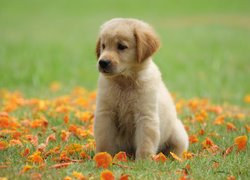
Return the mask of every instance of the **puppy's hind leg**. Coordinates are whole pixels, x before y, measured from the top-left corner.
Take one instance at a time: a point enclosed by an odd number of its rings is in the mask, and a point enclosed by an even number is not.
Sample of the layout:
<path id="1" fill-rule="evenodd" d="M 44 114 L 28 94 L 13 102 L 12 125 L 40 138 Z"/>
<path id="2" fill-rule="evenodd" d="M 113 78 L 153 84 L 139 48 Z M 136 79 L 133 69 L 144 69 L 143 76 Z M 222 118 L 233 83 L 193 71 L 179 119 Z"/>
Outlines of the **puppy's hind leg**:
<path id="1" fill-rule="evenodd" d="M 180 157 L 182 157 L 182 153 L 188 149 L 188 143 L 189 145 L 188 137 L 187 133 L 181 121 L 178 119 L 174 127 L 172 134 L 170 138 L 169 144 L 171 148 L 171 149 L 174 153 Z"/>

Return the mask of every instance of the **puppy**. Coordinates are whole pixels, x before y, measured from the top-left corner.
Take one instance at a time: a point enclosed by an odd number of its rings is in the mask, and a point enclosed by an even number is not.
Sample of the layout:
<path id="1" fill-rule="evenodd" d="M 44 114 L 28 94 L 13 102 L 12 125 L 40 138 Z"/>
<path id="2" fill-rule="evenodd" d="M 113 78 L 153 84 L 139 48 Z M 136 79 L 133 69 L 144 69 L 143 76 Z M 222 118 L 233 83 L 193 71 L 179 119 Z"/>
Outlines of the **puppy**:
<path id="1" fill-rule="evenodd" d="M 150 57 L 156 52 L 159 47 L 159 40 L 154 31 L 149 25 L 139 20 L 133 19 L 114 18 L 102 25 L 96 47 L 96 54 L 98 61 L 97 65 L 100 73 L 98 84 L 98 88 L 95 117 L 94 122 L 94 135 L 96 143 L 96 153 L 105 151 L 113 155 L 121 151 L 135 155 L 136 159 L 140 159 L 147 158 L 161 151 L 165 153 L 168 146 L 172 152 L 181 157 L 183 151 L 187 150 L 188 146 L 188 137 L 182 123 L 177 117 L 176 110 L 170 95 L 163 82 L 158 68 Z"/>

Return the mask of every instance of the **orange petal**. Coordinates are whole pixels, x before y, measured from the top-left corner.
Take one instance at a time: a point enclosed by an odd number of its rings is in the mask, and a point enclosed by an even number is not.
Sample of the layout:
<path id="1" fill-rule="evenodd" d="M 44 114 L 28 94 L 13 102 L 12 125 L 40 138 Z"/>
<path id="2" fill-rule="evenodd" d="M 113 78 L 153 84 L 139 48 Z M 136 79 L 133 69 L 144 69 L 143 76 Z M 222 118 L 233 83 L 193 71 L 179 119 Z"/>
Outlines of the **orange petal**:
<path id="1" fill-rule="evenodd" d="M 68 141 L 69 135 L 70 137 L 70 132 L 63 130 L 61 132 L 61 137 L 62 141 L 65 141 L 63 142 Z"/>
<path id="2" fill-rule="evenodd" d="M 0 141 L 0 150 L 5 150 L 8 146 L 8 144 L 6 142 L 2 141 Z"/>
<path id="3" fill-rule="evenodd" d="M 182 162 L 182 159 L 178 157 L 175 153 L 171 152 L 170 151 L 171 156 L 176 160 L 180 162 Z"/>
<path id="4" fill-rule="evenodd" d="M 86 180 L 87 179 L 82 173 L 75 171 L 73 171 L 72 176 L 73 176 L 78 179 L 81 180 Z"/>
<path id="5" fill-rule="evenodd" d="M 64 168 L 70 165 L 71 164 L 73 163 L 71 162 L 67 162 L 65 163 L 61 163 L 50 166 L 50 168 L 56 168 L 57 169 Z"/>
<path id="6" fill-rule="evenodd" d="M 72 180 L 72 178 L 68 176 L 66 176 L 66 178 L 65 176 L 63 180 Z"/>
<path id="7" fill-rule="evenodd" d="M 183 159 L 190 159 L 195 155 L 193 153 L 186 151 L 184 151 L 182 155 Z"/>
<path id="8" fill-rule="evenodd" d="M 228 122 L 226 126 L 227 126 L 227 130 L 229 131 L 233 131 L 237 130 L 237 129 L 233 123 Z"/>
<path id="9" fill-rule="evenodd" d="M 101 178 L 99 179 L 104 180 L 115 180 L 115 178 L 112 172 L 108 170 L 104 170 L 101 174 Z"/>
<path id="10" fill-rule="evenodd" d="M 231 175 L 227 177 L 227 180 L 236 180 L 236 177 L 232 175 Z"/>
<path id="11" fill-rule="evenodd" d="M 245 127 L 248 133 L 250 132 L 250 125 L 246 125 Z"/>
<path id="12" fill-rule="evenodd" d="M 224 122 L 225 117 L 223 116 L 218 116 L 213 123 L 213 124 L 217 125 L 221 125 L 225 123 Z"/>
<path id="13" fill-rule="evenodd" d="M 154 156 L 153 155 L 153 160 L 157 162 L 165 162 L 167 159 L 165 155 L 161 152 L 160 153 Z"/>
<path id="14" fill-rule="evenodd" d="M 122 152 L 122 151 L 118 153 L 114 156 L 114 160 L 120 161 L 123 162 L 127 162 L 127 159 L 126 152 Z"/>
<path id="15" fill-rule="evenodd" d="M 225 150 L 224 157 L 231 153 L 233 151 L 234 145 L 231 146 Z"/>
<path id="16" fill-rule="evenodd" d="M 97 154 L 96 154 L 93 159 L 94 159 L 94 160 L 96 163 L 97 167 L 99 167 L 108 168 L 112 163 L 112 156 L 106 152 L 101 152 Z"/>
<path id="17" fill-rule="evenodd" d="M 245 135 L 243 136 L 239 136 L 234 139 L 234 143 L 237 145 L 239 151 L 244 150 L 246 148 L 247 142 L 247 136 Z"/>
<path id="18" fill-rule="evenodd" d="M 27 157 L 29 155 L 30 151 L 29 147 L 28 149 L 27 147 L 22 154 L 22 157 Z"/>
<path id="19" fill-rule="evenodd" d="M 191 144 L 195 143 L 199 141 L 197 136 L 195 135 L 190 135 L 189 137 L 189 141 Z"/>
<path id="20" fill-rule="evenodd" d="M 29 165 L 25 165 L 19 173 L 20 174 L 22 174 L 28 171 L 33 167 Z"/>
<path id="21" fill-rule="evenodd" d="M 54 133 L 50 135 L 49 135 L 46 140 L 46 143 L 44 144 L 48 145 L 49 141 L 56 141 L 55 133 Z"/>
<path id="22" fill-rule="evenodd" d="M 66 123 L 66 125 L 69 121 L 69 115 L 67 113 L 64 117 L 64 123 Z"/>
<path id="23" fill-rule="evenodd" d="M 121 175 L 122 176 L 118 179 L 121 180 L 128 180 L 129 176 L 128 174 L 125 174 Z"/>

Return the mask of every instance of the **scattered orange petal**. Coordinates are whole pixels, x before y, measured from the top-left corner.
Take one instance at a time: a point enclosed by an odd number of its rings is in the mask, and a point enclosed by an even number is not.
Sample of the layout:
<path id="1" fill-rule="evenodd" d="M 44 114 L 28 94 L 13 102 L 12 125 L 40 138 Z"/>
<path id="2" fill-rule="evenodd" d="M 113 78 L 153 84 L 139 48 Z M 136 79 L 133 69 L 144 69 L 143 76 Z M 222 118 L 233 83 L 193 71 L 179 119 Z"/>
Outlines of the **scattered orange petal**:
<path id="1" fill-rule="evenodd" d="M 122 152 L 122 151 L 118 153 L 114 156 L 114 160 L 120 161 L 123 162 L 127 162 L 127 159 L 126 152 Z"/>
<path id="2" fill-rule="evenodd" d="M 250 125 L 245 125 L 246 130 L 249 134 L 250 130 Z"/>
<path id="3" fill-rule="evenodd" d="M 27 147 L 24 151 L 23 153 L 22 151 L 22 157 L 27 157 L 29 155 L 30 151 L 29 147 L 28 149 Z"/>
<path id="4" fill-rule="evenodd" d="M 227 180 L 236 180 L 236 177 L 232 175 L 231 175 L 227 177 Z"/>
<path id="5" fill-rule="evenodd" d="M 119 179 L 120 180 L 128 180 L 129 179 L 129 175 L 127 174 L 122 174 Z"/>
<path id="6" fill-rule="evenodd" d="M 19 173 L 20 174 L 22 174 L 28 171 L 33 167 L 29 165 L 25 165 Z"/>
<path id="7" fill-rule="evenodd" d="M 101 153 L 97 153 L 94 157 L 95 158 L 93 158 L 96 163 L 97 167 L 99 167 L 108 168 L 112 163 L 112 156 L 106 152 L 99 152 Z"/>
<path id="8" fill-rule="evenodd" d="M 231 146 L 225 150 L 224 157 L 224 158 L 233 151 L 234 145 Z"/>
<path id="9" fill-rule="evenodd" d="M 31 154 L 28 158 L 28 159 L 31 163 L 32 162 L 40 164 L 44 162 L 43 158 L 41 156 L 41 152 L 39 151 L 34 152 L 32 155 Z"/>
<path id="10" fill-rule="evenodd" d="M 9 121 L 9 116 L 7 112 L 0 112 L 0 128 L 5 128 L 9 127 L 10 122 Z"/>
<path id="11" fill-rule="evenodd" d="M 86 180 L 87 179 L 82 173 L 75 171 L 73 171 L 72 176 L 73 176 L 77 179 L 82 180 Z"/>
<path id="12" fill-rule="evenodd" d="M 192 144 L 197 143 L 199 141 L 197 136 L 195 135 L 190 135 L 189 138 L 189 142 Z"/>
<path id="13" fill-rule="evenodd" d="M 237 146 L 239 151 L 241 151 L 245 149 L 247 144 L 247 136 L 245 135 L 243 136 L 239 136 L 234 139 L 234 142 Z"/>
<path id="14" fill-rule="evenodd" d="M 67 124 L 69 121 L 69 115 L 67 113 L 64 117 L 64 119 L 63 119 L 65 124 Z"/>
<path id="15" fill-rule="evenodd" d="M 157 162 L 164 162 L 168 159 L 167 158 L 161 151 L 160 153 L 154 156 L 153 155 L 153 160 Z"/>
<path id="16" fill-rule="evenodd" d="M 175 154 L 176 153 L 170 152 L 171 156 L 176 160 L 180 162 L 182 162 L 182 159 Z"/>
<path id="17" fill-rule="evenodd" d="M 193 153 L 186 151 L 184 151 L 182 155 L 183 159 L 190 159 L 195 155 Z"/>
<path id="18" fill-rule="evenodd" d="M 65 176 L 63 180 L 72 180 L 72 178 L 68 176 L 66 176 L 66 178 Z"/>
<path id="19" fill-rule="evenodd" d="M 0 141 L 0 150 L 3 150 L 7 149 L 8 145 L 6 142 L 2 141 Z"/>
<path id="20" fill-rule="evenodd" d="M 45 144 L 48 145 L 49 142 L 52 141 L 56 141 L 55 133 L 54 133 L 50 135 L 49 135 L 46 140 Z"/>
<path id="21" fill-rule="evenodd" d="M 206 138 L 205 141 L 202 142 L 202 147 L 205 149 L 207 149 L 215 145 L 213 141 L 209 138 Z"/>
<path id="22" fill-rule="evenodd" d="M 73 163 L 71 162 L 64 162 L 66 163 L 61 163 L 50 166 L 50 168 L 52 168 L 53 170 L 53 168 L 57 169 L 64 168 L 70 165 L 71 164 Z"/>
<path id="23" fill-rule="evenodd" d="M 233 123 L 228 122 L 226 125 L 227 126 L 227 130 L 230 131 L 236 131 L 237 129 Z"/>
<path id="24" fill-rule="evenodd" d="M 19 140 L 11 139 L 13 140 L 10 140 L 9 144 L 13 146 L 17 145 L 22 146 L 23 146 L 22 142 Z"/>
<path id="25" fill-rule="evenodd" d="M 86 152 L 82 151 L 80 154 L 81 158 L 84 159 L 90 159 L 90 157 Z"/>
<path id="26" fill-rule="evenodd" d="M 203 129 L 202 128 L 199 132 L 199 135 L 204 135 L 205 134 L 205 130 Z"/>
<path id="27" fill-rule="evenodd" d="M 43 143 L 42 143 L 38 145 L 37 150 L 41 152 L 44 152 L 47 145 Z"/>
<path id="28" fill-rule="evenodd" d="M 66 152 L 70 154 L 78 153 L 82 151 L 83 148 L 81 144 L 74 143 L 72 144 L 71 144 L 65 147 Z"/>
<path id="29" fill-rule="evenodd" d="M 99 179 L 104 180 L 115 180 L 115 178 L 112 172 L 108 170 L 104 170 L 101 174 L 101 178 Z"/>
<path id="30" fill-rule="evenodd" d="M 225 117 L 223 116 L 219 116 L 214 120 L 213 124 L 217 125 L 221 125 L 225 123 L 224 122 Z"/>
<path id="31" fill-rule="evenodd" d="M 26 135 L 26 139 L 32 143 L 30 144 L 33 144 L 36 148 L 38 145 L 38 136 L 28 135 Z"/>
<path id="32" fill-rule="evenodd" d="M 61 138 L 63 142 L 64 140 L 64 142 L 68 141 L 69 135 L 70 137 L 70 132 L 63 130 L 61 132 Z"/>

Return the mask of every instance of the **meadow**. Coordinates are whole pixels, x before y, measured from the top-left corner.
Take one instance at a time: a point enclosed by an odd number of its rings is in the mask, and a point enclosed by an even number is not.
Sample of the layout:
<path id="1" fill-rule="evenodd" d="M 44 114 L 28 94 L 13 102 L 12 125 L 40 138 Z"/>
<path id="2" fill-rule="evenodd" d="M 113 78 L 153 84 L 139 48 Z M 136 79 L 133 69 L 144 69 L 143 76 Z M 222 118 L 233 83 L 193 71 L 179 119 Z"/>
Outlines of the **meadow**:
<path id="1" fill-rule="evenodd" d="M 250 127 L 250 2 L 246 0 L 232 1 L 225 0 L 217 1 L 180 0 L 176 1 L 153 0 L 101 1 L 97 0 L 87 1 L 66 1 L 30 0 L 16 1 L 0 0 L 0 179 L 98 179 L 107 175 L 109 179 L 187 179 L 248 179 L 250 175 L 249 131 Z M 94 159 L 94 142 L 92 129 L 95 105 L 98 73 L 96 68 L 95 45 L 100 25 L 113 17 L 132 17 L 144 20 L 152 25 L 158 33 L 161 39 L 161 49 L 155 54 L 153 59 L 160 68 L 164 82 L 172 93 L 179 116 L 184 123 L 189 135 L 190 147 L 188 151 L 184 153 L 181 160 L 173 154 L 166 157 L 160 154 L 151 160 L 135 161 L 127 157 L 117 155 L 111 158 L 106 154 L 100 157 L 105 159 L 105 168 L 98 166 L 98 160 Z"/>

